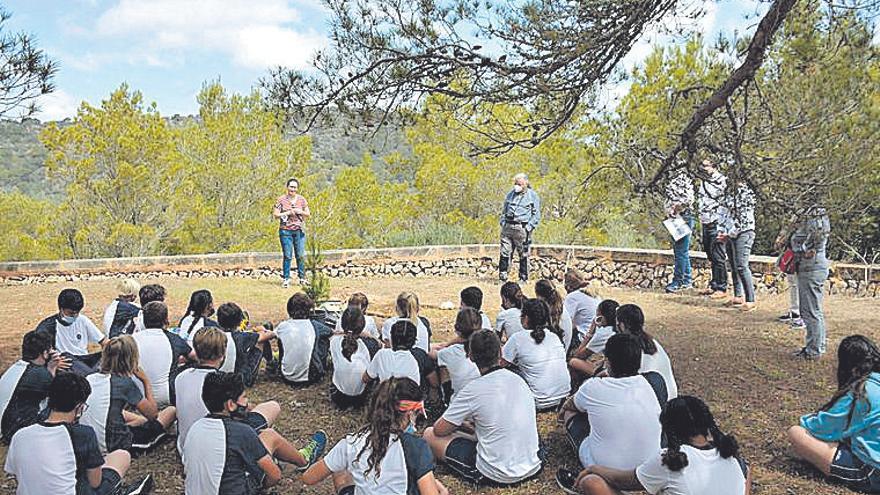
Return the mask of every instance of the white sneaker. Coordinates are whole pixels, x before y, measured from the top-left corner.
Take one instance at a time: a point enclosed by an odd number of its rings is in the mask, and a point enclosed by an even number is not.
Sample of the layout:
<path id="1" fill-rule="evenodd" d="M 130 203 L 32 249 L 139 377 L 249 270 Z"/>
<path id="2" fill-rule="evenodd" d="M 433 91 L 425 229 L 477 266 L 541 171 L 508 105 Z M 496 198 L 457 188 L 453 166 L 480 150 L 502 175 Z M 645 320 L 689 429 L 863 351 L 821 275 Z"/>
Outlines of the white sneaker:
<path id="1" fill-rule="evenodd" d="M 285 289 L 290 287 L 290 280 L 289 278 L 287 279 L 283 279 L 282 284 L 282 288 L 286 288 Z"/>

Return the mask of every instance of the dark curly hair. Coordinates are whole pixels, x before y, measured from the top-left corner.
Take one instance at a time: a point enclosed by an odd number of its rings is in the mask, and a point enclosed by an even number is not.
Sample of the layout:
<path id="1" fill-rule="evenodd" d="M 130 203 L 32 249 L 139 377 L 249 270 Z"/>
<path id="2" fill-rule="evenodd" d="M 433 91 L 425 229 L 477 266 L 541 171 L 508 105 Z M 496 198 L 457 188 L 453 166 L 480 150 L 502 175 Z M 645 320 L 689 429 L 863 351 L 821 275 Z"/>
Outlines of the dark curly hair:
<path id="1" fill-rule="evenodd" d="M 403 433 L 401 426 L 401 420 L 406 413 L 399 410 L 399 402 L 404 401 L 419 401 L 424 400 L 419 386 L 411 378 L 392 378 L 380 383 L 372 397 L 368 414 L 367 426 L 363 427 L 356 435 L 366 437 L 364 446 L 356 457 L 356 462 L 369 451 L 366 474 L 374 471 L 377 478 L 381 473 L 381 463 L 387 453 L 391 434 L 399 435 Z"/>
<path id="2" fill-rule="evenodd" d="M 711 436 L 712 443 L 722 457 L 726 459 L 738 455 L 739 451 L 738 443 L 733 435 L 724 434 L 719 428 L 709 408 L 701 399 L 691 396 L 680 396 L 669 401 L 661 413 L 660 419 L 663 430 L 667 436 L 668 446 L 662 457 L 662 463 L 672 471 L 680 471 L 689 464 L 687 455 L 681 451 L 681 446 L 687 443 L 690 438 L 698 435 Z"/>

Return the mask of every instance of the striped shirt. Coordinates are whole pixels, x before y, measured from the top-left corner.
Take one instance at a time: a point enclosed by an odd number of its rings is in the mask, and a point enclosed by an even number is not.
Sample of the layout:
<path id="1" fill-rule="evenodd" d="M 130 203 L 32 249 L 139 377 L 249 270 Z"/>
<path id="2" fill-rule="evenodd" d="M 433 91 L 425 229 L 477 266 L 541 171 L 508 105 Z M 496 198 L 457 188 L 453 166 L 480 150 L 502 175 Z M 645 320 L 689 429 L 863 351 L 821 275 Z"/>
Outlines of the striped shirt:
<path id="1" fill-rule="evenodd" d="M 298 194 L 294 198 L 286 194 L 279 197 L 276 201 L 275 208 L 282 212 L 288 211 L 294 208 L 300 208 L 309 214 L 309 209 L 307 201 L 303 196 Z M 279 218 L 281 230 L 302 230 L 304 226 L 304 219 L 301 215 L 290 214 Z"/>

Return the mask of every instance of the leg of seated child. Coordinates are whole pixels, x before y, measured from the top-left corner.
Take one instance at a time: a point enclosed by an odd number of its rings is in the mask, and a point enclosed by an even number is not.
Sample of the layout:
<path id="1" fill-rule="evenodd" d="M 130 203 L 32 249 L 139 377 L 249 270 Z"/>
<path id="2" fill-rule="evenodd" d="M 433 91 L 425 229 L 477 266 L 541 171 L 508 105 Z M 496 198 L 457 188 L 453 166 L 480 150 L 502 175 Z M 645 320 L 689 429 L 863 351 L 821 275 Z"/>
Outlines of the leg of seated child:
<path id="1" fill-rule="evenodd" d="M 294 464 L 298 466 L 304 466 L 309 462 L 293 445 L 276 431 L 271 429 L 267 429 L 258 434 L 261 441 L 272 456 L 280 460 Z"/>
<path id="2" fill-rule="evenodd" d="M 135 412 L 124 410 L 122 412 L 124 420 L 127 426 L 131 427 L 140 426 L 147 422 L 147 418 Z"/>
<path id="3" fill-rule="evenodd" d="M 104 458 L 105 462 L 101 469 L 111 469 L 119 474 L 120 478 L 124 478 L 130 466 L 131 460 L 131 456 L 128 451 L 119 449 L 108 453 Z"/>
<path id="4" fill-rule="evenodd" d="M 594 474 L 590 474 L 580 479 L 576 486 L 579 488 L 580 492 L 586 495 L 622 495 L 622 492 L 612 487 L 601 477 Z"/>
<path id="5" fill-rule="evenodd" d="M 830 474 L 832 462 L 837 451 L 838 444 L 834 442 L 825 442 L 814 437 L 805 429 L 799 426 L 793 426 L 788 431 L 788 437 L 795 451 L 796 455 L 814 466 L 827 476 Z"/>
<path id="6" fill-rule="evenodd" d="M 159 412 L 157 417 L 157 421 L 161 424 L 164 429 L 168 429 L 172 425 L 176 418 L 176 408 L 173 406 L 168 406 Z"/>
<path id="7" fill-rule="evenodd" d="M 252 412 L 260 413 L 266 420 L 270 428 L 273 423 L 274 424 L 280 414 L 281 410 L 280 404 L 276 401 L 268 401 L 259 404 L 252 409 Z"/>

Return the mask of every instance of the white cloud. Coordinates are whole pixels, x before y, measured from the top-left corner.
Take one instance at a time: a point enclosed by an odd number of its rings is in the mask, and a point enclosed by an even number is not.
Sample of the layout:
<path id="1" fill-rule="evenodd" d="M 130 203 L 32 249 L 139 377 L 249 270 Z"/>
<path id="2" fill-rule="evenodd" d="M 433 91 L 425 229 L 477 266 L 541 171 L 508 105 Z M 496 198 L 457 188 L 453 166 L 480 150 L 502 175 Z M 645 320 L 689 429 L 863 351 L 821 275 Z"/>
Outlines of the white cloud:
<path id="1" fill-rule="evenodd" d="M 42 121 L 53 121 L 62 120 L 69 117 L 74 117 L 81 101 L 63 90 L 56 90 L 55 92 L 42 96 L 37 102 L 39 109 L 35 117 Z"/>
<path id="2" fill-rule="evenodd" d="M 326 43 L 326 38 L 313 29 L 299 30 L 291 25 L 302 20 L 301 11 L 285 0 L 194 0 L 183 2 L 176 0 L 123 0 L 99 16 L 95 25 L 95 33 L 101 37 L 122 39 L 132 44 L 130 57 L 150 65 L 165 65 L 185 63 L 185 54 L 208 51 L 220 52 L 229 56 L 236 65 L 248 68 L 262 69 L 275 65 L 304 67 L 315 50 Z M 309 2 L 299 2 L 299 7 L 315 9 Z"/>

